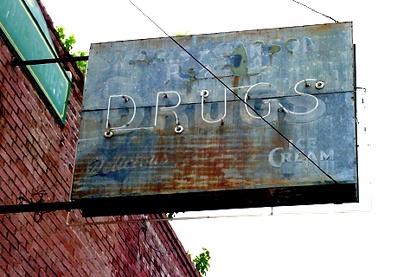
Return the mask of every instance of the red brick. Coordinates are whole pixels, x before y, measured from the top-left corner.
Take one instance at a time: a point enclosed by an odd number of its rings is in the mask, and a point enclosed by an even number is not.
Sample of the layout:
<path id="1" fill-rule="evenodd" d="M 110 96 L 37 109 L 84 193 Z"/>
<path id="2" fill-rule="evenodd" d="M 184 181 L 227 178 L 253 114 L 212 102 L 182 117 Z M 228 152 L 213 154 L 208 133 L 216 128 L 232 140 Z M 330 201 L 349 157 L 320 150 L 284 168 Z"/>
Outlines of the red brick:
<path id="1" fill-rule="evenodd" d="M 37 272 L 36 267 L 38 270 L 38 267 L 35 263 L 31 264 L 29 262 L 26 262 L 22 263 L 22 266 L 25 272 L 25 276 L 36 276 L 37 274 Z"/>
<path id="2" fill-rule="evenodd" d="M 8 179 L 3 182 L 2 183 L 2 187 L 1 185 L 0 190 L 1 204 L 3 205 L 12 204 L 16 204 L 12 202 L 15 200 L 12 192 L 9 187 L 12 182 L 11 183 L 10 179 Z"/>
<path id="3" fill-rule="evenodd" d="M 18 107 L 14 101 L 14 95 L 10 96 L 12 97 L 8 97 L 4 104 L 5 108 L 8 113 L 8 114 L 12 115 L 14 113 L 18 112 Z M 10 118 L 10 121 L 14 119 Z M 14 94 L 14 91 L 13 92 Z"/>
<path id="4" fill-rule="evenodd" d="M 23 276 L 19 274 L 14 268 L 14 262 L 13 264 L 9 264 L 8 263 L 6 272 L 7 274 L 6 276 L 14 277 Z"/>
<path id="5" fill-rule="evenodd" d="M 11 244 L 4 235 L 3 233 L 0 233 L 0 247 L 1 251 L 0 252 L 5 253 L 9 253 L 11 249 Z"/>
<path id="6" fill-rule="evenodd" d="M 40 257 L 36 256 L 38 257 L 32 257 L 34 258 L 33 261 L 34 263 L 38 265 L 39 270 L 37 271 L 41 271 L 41 270 L 46 268 L 47 267 L 47 263 Z"/>
<path id="7" fill-rule="evenodd" d="M 45 153 L 45 152 L 38 143 L 37 140 L 35 141 L 33 141 L 32 146 L 34 148 L 35 152 L 31 153 L 38 158 L 35 159 L 37 160 L 41 160 L 41 158 Z"/>
<path id="8" fill-rule="evenodd" d="M 9 132 L 5 132 L 2 134 L 5 141 L 7 141 L 7 148 L 10 148 L 14 143 L 15 138 L 17 137 L 14 132 L 15 131 L 11 131 Z"/>
<path id="9" fill-rule="evenodd" d="M 0 55 L 0 61 L 3 66 L 1 67 L 4 68 L 5 68 L 6 65 L 9 64 L 11 59 L 10 58 L 10 54 L 8 50 L 5 45 L 3 45 L 1 51 L 2 55 Z"/>
<path id="10" fill-rule="evenodd" d="M 29 133 L 30 133 L 33 138 L 34 141 L 38 141 L 40 137 L 39 133 L 38 133 L 37 129 L 33 128 L 28 128 Z"/>
<path id="11" fill-rule="evenodd" d="M 11 268 L 10 269 L 10 265 L 12 268 L 13 266 L 16 262 L 16 259 L 11 255 L 9 255 L 13 253 L 4 253 L 2 256 L 2 257 L 5 261 L 7 265 L 6 270 L 7 273 L 9 273 Z M 7 275 L 5 276 L 9 276 L 11 275 Z"/>
<path id="12" fill-rule="evenodd" d="M 7 146 L 6 151 L 9 156 L 12 160 L 9 164 L 14 163 L 19 160 L 19 158 L 16 153 L 16 151 L 14 151 L 14 147 Z"/>
<path id="13" fill-rule="evenodd" d="M 4 98 L 8 100 L 10 97 L 10 95 L 14 95 L 14 90 L 9 82 L 9 81 L 7 77 L 5 77 L 0 85 L 0 86 L 2 89 L 2 93 Z M 6 69 L 2 67 L 1 66 L 0 73 L 3 73 L 4 69 L 5 71 Z"/>
<path id="14" fill-rule="evenodd" d="M 19 97 L 15 97 L 14 100 L 15 105 L 18 107 L 19 115 L 23 114 L 27 112 L 27 108 L 26 107 L 23 103 L 22 99 Z M 26 124 L 24 125 L 28 126 L 30 125 Z"/>
<path id="15" fill-rule="evenodd" d="M 0 148 L 0 159 L 2 159 L 6 164 L 10 164 L 11 158 L 9 154 L 4 150 Z"/>
<path id="16" fill-rule="evenodd" d="M 16 174 L 14 170 L 7 164 L 5 164 L 2 169 L 3 171 L 3 173 L 7 174 L 9 176 L 10 180 L 15 180 L 16 176 Z M 10 187 L 13 184 L 9 184 Z"/>
<path id="17" fill-rule="evenodd" d="M 139 243 L 136 236 L 142 224 L 70 227 L 65 226 L 65 212 L 55 212 L 44 215 L 40 223 L 34 222 L 33 213 L 15 214 L 3 216 L 0 223 L 0 246 L 7 254 L 0 257 L 0 270 L 7 271 L 4 275 L 49 276 L 64 276 L 68 274 L 75 276 L 111 276 L 117 272 L 118 276 L 158 276 L 163 267 L 167 268 L 172 276 L 176 267 L 181 272 L 191 272 L 190 276 L 198 276 L 187 258 L 181 259 L 180 255 L 160 256 L 145 243 Z M 59 125 L 27 77 L 20 67 L 11 67 L 9 63 L 12 58 L 2 39 L 0 38 L 1 55 L 0 56 L 1 122 L 3 130 L 0 142 L 0 183 L 1 202 L 8 204 L 16 204 L 18 195 L 30 197 L 32 192 L 44 188 L 48 194 L 43 201 L 67 201 L 71 184 L 79 124 L 82 97 L 83 77 L 72 71 L 77 84 L 73 84 L 68 107 L 66 122 L 63 128 Z M 160 240 L 176 240 L 174 234 L 168 235 L 162 233 L 170 231 L 165 228 L 155 230 Z M 162 242 L 168 253 L 174 252 L 178 244 Z M 62 46 L 56 43 L 57 51 L 64 53 Z M 151 241 L 154 234 L 146 234 Z M 169 223 L 159 223 L 165 226 Z M 52 36 L 57 35 L 51 31 Z"/>
<path id="18" fill-rule="evenodd" d="M 23 122 L 22 122 L 20 117 L 14 112 L 11 115 L 11 116 L 17 126 L 21 129 L 23 126 Z"/>

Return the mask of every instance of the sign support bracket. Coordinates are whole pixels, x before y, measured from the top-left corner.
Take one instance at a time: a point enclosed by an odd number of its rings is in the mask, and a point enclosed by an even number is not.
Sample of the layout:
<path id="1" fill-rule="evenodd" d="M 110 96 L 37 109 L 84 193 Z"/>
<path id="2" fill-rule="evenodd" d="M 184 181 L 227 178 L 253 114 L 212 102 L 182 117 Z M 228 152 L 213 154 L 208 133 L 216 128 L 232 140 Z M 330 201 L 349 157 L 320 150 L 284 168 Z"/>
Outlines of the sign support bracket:
<path id="1" fill-rule="evenodd" d="M 57 63 L 61 63 L 68 62 L 87 61 L 89 57 L 90 56 L 82 56 L 78 57 L 68 57 L 54 58 L 48 59 L 28 60 L 24 60 L 14 59 L 12 63 L 13 66 L 18 66 L 37 65 L 44 64 Z"/>
<path id="2" fill-rule="evenodd" d="M 67 211 L 78 208 L 78 202 L 77 204 L 74 200 L 73 202 L 51 202 L 47 203 L 43 202 L 38 202 L 25 204 L 7 205 L 0 205 L 0 214 L 22 213 L 29 212 L 33 212 L 37 213 L 44 212 L 51 212 L 61 210 L 65 210 Z"/>

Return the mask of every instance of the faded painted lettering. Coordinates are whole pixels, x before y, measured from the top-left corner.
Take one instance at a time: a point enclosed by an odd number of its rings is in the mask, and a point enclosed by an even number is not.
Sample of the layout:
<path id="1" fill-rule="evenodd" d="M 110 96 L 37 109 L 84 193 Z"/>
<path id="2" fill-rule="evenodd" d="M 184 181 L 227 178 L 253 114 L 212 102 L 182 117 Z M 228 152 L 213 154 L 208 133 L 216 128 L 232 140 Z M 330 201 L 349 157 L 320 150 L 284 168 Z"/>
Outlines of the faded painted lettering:
<path id="1" fill-rule="evenodd" d="M 307 160 L 307 158 L 315 162 L 322 161 L 332 161 L 335 159 L 334 150 L 333 148 L 325 149 L 317 149 L 317 143 L 316 138 L 301 138 L 294 143 L 291 139 L 291 142 L 297 146 L 306 155 L 304 155 L 291 144 L 290 143 L 288 149 L 284 149 L 283 147 L 277 147 L 271 150 L 268 156 L 269 165 L 275 168 L 281 168 L 283 164 L 288 163 L 298 163 L 303 162 Z"/>

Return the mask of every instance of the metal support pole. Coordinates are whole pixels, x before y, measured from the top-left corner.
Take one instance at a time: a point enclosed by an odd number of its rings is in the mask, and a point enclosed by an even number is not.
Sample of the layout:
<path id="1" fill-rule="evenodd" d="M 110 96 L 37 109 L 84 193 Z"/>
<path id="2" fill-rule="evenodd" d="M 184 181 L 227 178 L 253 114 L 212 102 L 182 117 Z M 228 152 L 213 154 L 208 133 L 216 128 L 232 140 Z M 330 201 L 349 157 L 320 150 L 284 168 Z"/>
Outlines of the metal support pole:
<path id="1" fill-rule="evenodd" d="M 83 61 L 87 61 L 89 57 L 90 56 L 81 56 L 79 57 L 65 57 L 48 59 L 30 60 L 19 60 L 15 59 L 12 63 L 13 66 L 18 66 L 35 65 L 46 64 L 55 63 L 72 62 Z"/>
<path id="2" fill-rule="evenodd" d="M 37 203 L 33 203 L 14 205 L 4 205 L 0 206 L 0 214 L 9 214 L 14 213 L 33 212 L 38 213 L 45 212 L 51 212 L 60 210 L 64 210 L 69 211 L 76 208 L 78 206 L 76 202 L 55 202 L 47 203 L 43 202 L 39 202 Z"/>

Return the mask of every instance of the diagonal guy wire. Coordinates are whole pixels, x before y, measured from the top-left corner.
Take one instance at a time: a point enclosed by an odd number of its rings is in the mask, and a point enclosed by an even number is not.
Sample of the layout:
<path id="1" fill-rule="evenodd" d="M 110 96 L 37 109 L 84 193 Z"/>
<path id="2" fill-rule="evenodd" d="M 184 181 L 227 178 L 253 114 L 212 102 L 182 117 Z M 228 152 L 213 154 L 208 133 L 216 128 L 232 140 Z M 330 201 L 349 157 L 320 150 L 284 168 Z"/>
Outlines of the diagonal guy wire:
<path id="1" fill-rule="evenodd" d="M 325 17 L 330 19 L 336 23 L 337 23 L 339 22 L 335 19 L 327 15 L 316 10 L 305 4 L 295 0 L 290 0 L 292 1 L 311 10 L 312 11 L 321 15 Z"/>
<path id="2" fill-rule="evenodd" d="M 289 139 L 275 127 L 270 123 L 258 112 L 248 103 L 243 99 L 227 85 L 217 76 L 200 61 L 184 47 L 177 41 L 171 36 L 160 26 L 152 19 L 139 8 L 136 4 L 129 0 L 130 3 L 143 15 L 150 21 L 170 39 L 187 54 L 197 63 L 209 73 L 214 78 L 219 82 L 227 89 L 237 98 L 243 103 L 250 109 L 262 120 L 271 128 L 275 131 L 287 142 L 291 145 L 319 170 L 321 172 L 327 177 L 335 184 L 339 184 L 332 176 L 325 171 L 305 153 Z"/>

